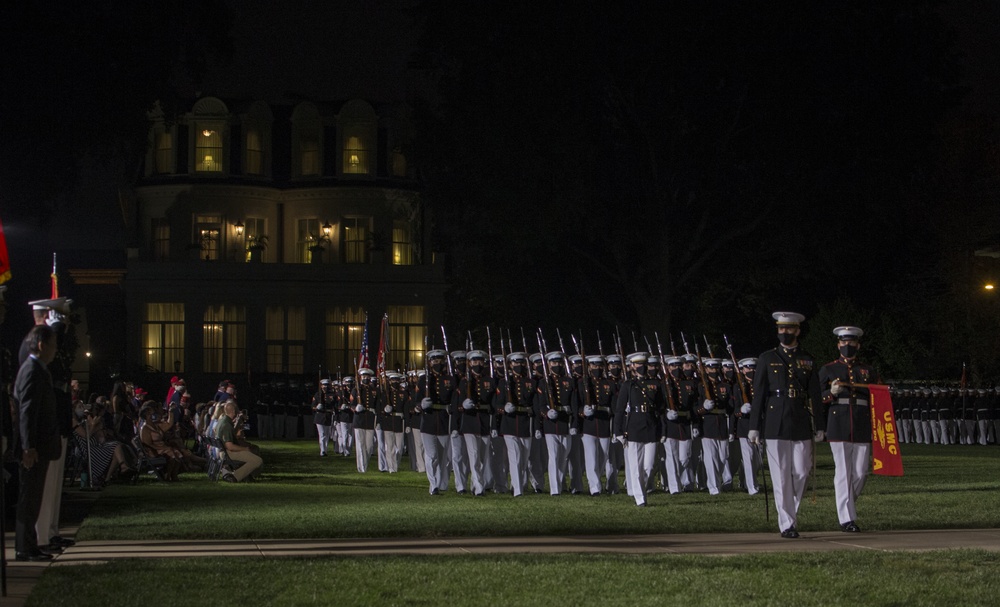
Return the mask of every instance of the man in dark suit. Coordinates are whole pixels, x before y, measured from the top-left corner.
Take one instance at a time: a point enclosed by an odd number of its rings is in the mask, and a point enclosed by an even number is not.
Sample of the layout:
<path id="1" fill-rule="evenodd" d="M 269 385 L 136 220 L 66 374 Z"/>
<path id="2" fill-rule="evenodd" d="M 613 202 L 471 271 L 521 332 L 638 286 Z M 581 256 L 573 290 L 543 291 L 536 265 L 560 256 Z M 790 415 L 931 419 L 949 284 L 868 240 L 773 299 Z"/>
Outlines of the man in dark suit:
<path id="1" fill-rule="evenodd" d="M 57 348 L 56 332 L 47 325 L 35 325 L 24 340 L 29 355 L 20 368 L 15 381 L 14 395 L 19 405 L 19 435 L 21 455 L 20 476 L 20 491 L 16 514 L 16 561 L 40 561 L 52 559 L 52 555 L 39 549 L 35 527 L 41 504 L 48 463 L 60 457 L 61 443 L 56 411 L 56 402 L 52 379 L 46 366 L 55 359 Z"/>

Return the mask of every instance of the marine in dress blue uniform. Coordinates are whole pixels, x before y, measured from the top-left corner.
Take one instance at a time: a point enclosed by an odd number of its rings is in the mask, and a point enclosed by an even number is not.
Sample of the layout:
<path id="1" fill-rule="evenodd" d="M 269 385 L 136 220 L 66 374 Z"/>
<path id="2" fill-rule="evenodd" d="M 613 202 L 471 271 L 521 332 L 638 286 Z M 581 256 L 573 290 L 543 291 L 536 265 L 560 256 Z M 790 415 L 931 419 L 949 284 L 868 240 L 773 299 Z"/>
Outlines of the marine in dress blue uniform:
<path id="1" fill-rule="evenodd" d="M 777 323 L 779 347 L 759 355 L 751 403 L 749 441 L 756 444 L 765 439 L 779 526 L 782 538 L 798 538 L 797 515 L 813 461 L 814 428 L 817 424 L 816 417 L 819 413 L 821 397 L 816 363 L 812 356 L 803 350 L 798 342 L 803 315 L 792 312 L 777 312 L 772 315 Z"/>

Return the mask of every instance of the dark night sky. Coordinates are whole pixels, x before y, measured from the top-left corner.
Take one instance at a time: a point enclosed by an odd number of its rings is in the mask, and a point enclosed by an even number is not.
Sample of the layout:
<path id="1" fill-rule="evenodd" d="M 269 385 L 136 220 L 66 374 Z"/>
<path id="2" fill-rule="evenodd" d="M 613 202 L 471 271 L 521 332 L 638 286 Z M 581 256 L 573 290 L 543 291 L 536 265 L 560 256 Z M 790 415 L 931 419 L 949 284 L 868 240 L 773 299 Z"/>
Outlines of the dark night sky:
<path id="1" fill-rule="evenodd" d="M 373 2 L 366 0 L 341 0 L 330 2 L 247 0 L 229 4 L 238 8 L 231 33 L 232 57 L 211 56 L 203 84 L 189 86 L 185 93 L 294 102 L 297 98 L 328 99 L 365 98 L 382 101 L 405 101 L 415 90 L 427 91 L 429 84 L 421 75 L 407 69 L 411 51 L 422 30 L 407 11 L 413 2 Z M 123 225 L 115 191 L 101 162 L 92 163 L 56 217 L 41 216 L 13 200 L 0 198 L 0 215 L 3 219 L 15 270 L 14 299 L 32 297 L 45 284 L 51 250 L 84 249 L 123 250 L 124 243 Z M 961 105 L 952 112 L 958 116 L 986 115 L 994 120 L 1000 118 L 1000 60 L 995 25 L 1000 22 L 1000 4 L 989 0 L 968 0 L 943 5 L 944 21 L 952 27 L 968 91 Z M 45 72 L 45 62 L 59 55 L 23 49 L 20 56 L 36 63 L 38 72 Z M 67 92 L 67 111 L 72 111 L 74 94 L 86 94 L 86 90 Z M 0 120 L 31 120 L 37 117 L 4 115 Z M 40 38 L 39 47 L 61 43 Z"/>

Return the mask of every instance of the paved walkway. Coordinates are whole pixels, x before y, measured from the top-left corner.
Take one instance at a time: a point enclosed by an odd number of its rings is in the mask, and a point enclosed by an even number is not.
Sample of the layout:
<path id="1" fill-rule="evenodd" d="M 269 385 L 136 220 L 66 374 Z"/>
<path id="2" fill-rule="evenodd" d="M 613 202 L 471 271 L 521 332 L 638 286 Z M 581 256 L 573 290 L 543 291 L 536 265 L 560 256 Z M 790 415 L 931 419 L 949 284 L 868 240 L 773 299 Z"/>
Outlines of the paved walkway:
<path id="1" fill-rule="evenodd" d="M 642 554 L 733 555 L 784 552 L 823 552 L 860 549 L 885 551 L 906 550 L 921 551 L 958 548 L 975 548 L 1000 551 L 1000 529 L 976 529 L 972 530 L 932 530 L 877 532 L 854 534 L 838 532 L 805 532 L 798 540 L 784 540 L 776 533 L 643 535 L 621 536 L 546 536 L 491 538 L 287 540 L 183 541 L 82 541 L 47 564 L 12 562 L 14 555 L 12 533 L 5 538 L 8 560 L 8 596 L 3 602 L 4 607 L 21 607 L 37 578 L 46 567 L 105 562 L 125 558 L 170 558 L 232 556 L 256 557 L 412 554 L 613 553 Z M 64 529 L 68 536 L 74 534 L 75 528 Z"/>

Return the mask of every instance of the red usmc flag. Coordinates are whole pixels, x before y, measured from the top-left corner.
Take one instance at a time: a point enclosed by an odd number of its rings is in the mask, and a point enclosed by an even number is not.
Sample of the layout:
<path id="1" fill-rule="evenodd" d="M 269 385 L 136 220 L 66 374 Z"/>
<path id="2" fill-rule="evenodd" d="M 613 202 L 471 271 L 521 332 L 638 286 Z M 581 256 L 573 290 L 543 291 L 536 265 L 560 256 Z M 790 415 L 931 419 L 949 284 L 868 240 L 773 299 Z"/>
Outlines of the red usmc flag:
<path id="1" fill-rule="evenodd" d="M 868 387 L 871 396 L 872 428 L 872 456 L 873 472 L 878 475 L 893 476 L 903 476 L 903 468 L 896 425 L 888 386 L 871 384 Z"/>
<path id="2" fill-rule="evenodd" d="M 4 235 L 3 230 L 2 222 L 0 222 L 0 285 L 11 279 L 11 271 L 8 252 Z"/>

